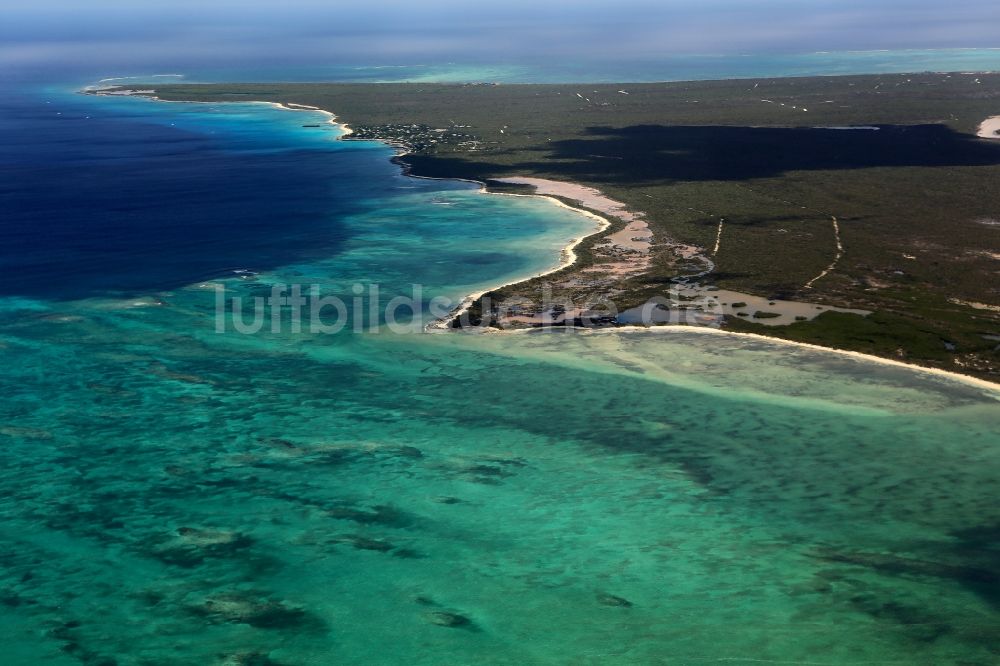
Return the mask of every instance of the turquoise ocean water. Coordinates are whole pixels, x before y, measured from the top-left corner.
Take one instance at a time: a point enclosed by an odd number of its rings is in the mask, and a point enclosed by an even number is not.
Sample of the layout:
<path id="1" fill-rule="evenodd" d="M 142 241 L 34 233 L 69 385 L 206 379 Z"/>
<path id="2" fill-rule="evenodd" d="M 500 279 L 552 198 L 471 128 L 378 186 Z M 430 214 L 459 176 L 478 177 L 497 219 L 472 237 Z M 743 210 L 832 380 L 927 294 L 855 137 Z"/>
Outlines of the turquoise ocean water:
<path id="1" fill-rule="evenodd" d="M 615 60 L 581 57 L 549 60 L 542 65 L 531 62 L 451 62 L 360 64 L 301 62 L 292 67 L 285 63 L 251 62 L 230 67 L 201 64 L 196 70 L 183 72 L 188 79 L 198 81 L 416 81 L 436 82 L 445 81 L 488 81 L 518 83 L 629 82 L 712 80 L 732 78 L 811 76 L 925 72 L 979 72 L 1000 70 L 1000 48 L 946 48 L 761 54 L 680 54 L 640 60 Z M 150 72 L 146 69 L 130 70 L 126 64 L 119 72 L 100 76 L 137 76 L 144 79 Z M 176 72 L 165 65 L 164 72 Z"/>
<path id="2" fill-rule="evenodd" d="M 3 122 L 40 139 L 1 154 L 3 167 L 32 176 L 0 186 L 8 213 L 0 310 L 0 534 L 0 622 L 5 664 L 683 664 L 716 663 L 901 664 L 994 663 L 1000 653 L 1000 422 L 998 394 L 916 371 L 743 338 L 688 332 L 472 336 L 343 331 L 337 334 L 216 332 L 216 284 L 244 298 L 268 294 L 274 284 L 303 283 L 348 300 L 355 284 L 379 284 L 381 303 L 422 285 L 421 309 L 436 295 L 452 299 L 556 264 L 560 247 L 591 228 L 590 220 L 542 200 L 481 195 L 472 184 L 406 179 L 378 144 L 338 142 L 321 115 L 254 105 L 190 105 L 82 97 L 52 87 L 9 98 Z M 49 167 L 76 160 L 67 173 Z"/>

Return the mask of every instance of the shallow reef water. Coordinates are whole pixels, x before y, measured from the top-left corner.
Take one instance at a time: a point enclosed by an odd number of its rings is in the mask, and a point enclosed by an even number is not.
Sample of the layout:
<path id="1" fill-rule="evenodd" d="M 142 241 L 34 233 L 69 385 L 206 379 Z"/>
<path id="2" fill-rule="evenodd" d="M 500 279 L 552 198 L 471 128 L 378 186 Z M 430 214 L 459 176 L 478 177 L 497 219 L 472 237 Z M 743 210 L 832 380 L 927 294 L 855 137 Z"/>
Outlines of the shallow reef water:
<path id="1" fill-rule="evenodd" d="M 294 180 L 321 177 L 335 194 L 325 200 L 315 182 L 293 184 L 314 194 L 335 242 L 252 262 L 215 266 L 200 242 L 169 241 L 169 253 L 189 252 L 199 275 L 174 267 L 121 290 L 104 289 L 105 277 L 61 293 L 24 287 L 0 302 L 0 631 L 8 664 L 637 664 L 730 662 L 839 664 L 992 663 L 1000 654 L 1000 503 L 1000 422 L 997 393 L 921 372 L 753 339 L 685 332 L 516 335 L 437 335 L 345 330 L 335 335 L 217 332 L 214 283 L 245 297 L 300 280 L 346 296 L 354 282 L 380 283 L 382 303 L 420 283 L 425 297 L 450 297 L 550 267 L 562 246 L 591 222 L 543 201 L 483 196 L 467 185 L 406 180 L 389 165 L 383 148 L 302 147 L 302 119 L 275 109 L 210 109 L 127 100 L 98 100 L 91 109 L 144 114 L 138 125 L 159 131 L 180 122 L 218 153 L 244 123 L 262 123 L 242 148 L 287 158 L 286 150 L 347 150 L 342 159 L 381 165 L 357 172 L 366 196 L 337 209 L 353 167 L 340 165 L 340 181 L 316 172 L 326 158 L 312 156 Z M 226 212 L 225 192 L 195 195 L 214 216 Z M 265 207 L 273 193 L 246 188 L 240 194 Z M 251 247 L 257 230 L 229 228 Z"/>

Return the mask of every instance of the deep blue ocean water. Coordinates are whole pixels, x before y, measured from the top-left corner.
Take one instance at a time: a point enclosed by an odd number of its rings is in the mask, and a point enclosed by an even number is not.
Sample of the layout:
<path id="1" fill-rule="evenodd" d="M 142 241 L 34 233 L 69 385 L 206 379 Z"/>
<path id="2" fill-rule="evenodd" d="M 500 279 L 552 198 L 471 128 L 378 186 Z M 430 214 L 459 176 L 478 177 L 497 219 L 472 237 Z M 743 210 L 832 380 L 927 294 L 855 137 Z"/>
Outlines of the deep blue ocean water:
<path id="1" fill-rule="evenodd" d="M 382 302 L 422 285 L 421 309 L 433 295 L 452 299 L 553 266 L 567 241 L 593 228 L 591 220 L 541 200 L 482 195 L 472 184 L 406 178 L 379 144 L 339 141 L 323 115 L 256 105 L 194 105 L 80 96 L 76 85 L 5 82 L 0 99 L 0 575 L 0 626 L 6 664 L 640 664 L 724 661 L 815 663 L 990 663 L 998 653 L 997 487 L 1000 433 L 996 393 L 921 373 L 778 344 L 698 333 L 490 336 L 363 333 L 218 332 L 215 285 L 246 298 L 297 281 L 349 299 L 355 284 L 379 284 Z M 489 78 L 482 68 L 442 67 L 435 78 Z"/>
<path id="2" fill-rule="evenodd" d="M 391 192 L 399 170 L 386 160 L 386 149 L 370 144 L 333 143 L 335 128 L 301 128 L 317 119 L 267 108 L 207 109 L 196 107 L 161 109 L 131 100 L 97 100 L 54 87 L 48 90 L 16 90 L 4 95 L 0 117 L 2 187 L 0 204 L 5 212 L 5 241 L 0 256 L 5 275 L 2 294 L 67 298 L 175 287 L 242 269 L 263 270 L 307 257 L 332 256 L 341 250 L 348 234 L 337 216 L 372 208 L 372 199 Z"/>

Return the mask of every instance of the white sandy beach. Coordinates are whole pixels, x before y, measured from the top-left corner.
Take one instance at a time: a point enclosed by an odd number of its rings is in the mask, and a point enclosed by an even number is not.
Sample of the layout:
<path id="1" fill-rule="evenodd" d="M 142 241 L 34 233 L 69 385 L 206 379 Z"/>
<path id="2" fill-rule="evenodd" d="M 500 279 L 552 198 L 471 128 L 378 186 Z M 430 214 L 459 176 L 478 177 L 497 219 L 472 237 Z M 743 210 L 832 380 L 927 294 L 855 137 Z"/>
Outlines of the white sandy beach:
<path id="1" fill-rule="evenodd" d="M 325 110 L 318 107 L 291 103 L 270 103 L 279 108 L 292 111 L 308 111 L 321 113 L 328 116 L 328 124 L 339 126 L 343 132 L 343 136 L 348 136 L 353 134 L 353 130 L 346 123 L 338 122 L 336 115 L 331 112 Z"/>
<path id="2" fill-rule="evenodd" d="M 601 244 L 615 255 L 623 255 L 620 261 L 603 262 L 587 269 L 591 272 L 609 273 L 621 277 L 643 273 L 649 268 L 653 239 L 653 235 L 642 213 L 629 210 L 626 204 L 612 199 L 596 189 L 579 184 L 532 177 L 509 177 L 495 180 L 502 183 L 534 186 L 537 195 L 549 197 L 559 197 L 579 203 L 583 207 L 620 220 L 626 223 L 625 227 L 608 236 Z"/>
<path id="3" fill-rule="evenodd" d="M 620 219 L 629 222 L 644 219 L 641 214 L 630 211 L 626 204 L 613 200 L 594 188 L 578 184 L 534 177 L 508 177 L 495 179 L 497 182 L 522 185 L 529 185 L 535 187 L 538 195 L 558 196 L 573 200 L 585 207 Z"/>
<path id="4" fill-rule="evenodd" d="M 574 211 L 591 219 L 596 223 L 593 232 L 575 238 L 563 249 L 558 263 L 551 268 L 539 273 L 520 277 L 502 284 L 495 285 L 465 297 L 457 308 L 452 311 L 447 317 L 434 321 L 425 327 L 426 332 L 442 332 L 450 330 L 452 323 L 466 312 L 480 298 L 491 291 L 555 273 L 574 264 L 577 259 L 575 249 L 586 239 L 595 234 L 602 232 L 610 226 L 610 222 L 606 219 L 589 211 L 567 205 L 562 201 L 550 195 L 534 194 L 490 193 L 484 183 L 477 181 L 467 181 L 479 184 L 481 193 L 495 196 L 534 197 L 539 196 L 547 199 L 556 205 Z"/>
<path id="5" fill-rule="evenodd" d="M 100 96 L 117 96 L 134 97 L 161 102 L 185 104 L 207 104 L 211 105 L 226 104 L 258 104 L 289 111 L 296 111 L 318 113 L 327 117 L 327 123 L 339 127 L 343 132 L 339 139 L 353 134 L 353 130 L 346 124 L 338 121 L 336 115 L 329 111 L 313 106 L 290 103 L 263 101 L 233 102 L 163 100 L 155 94 L 155 90 L 130 89 L 118 90 L 113 86 L 84 89 L 87 93 Z"/>
<path id="6" fill-rule="evenodd" d="M 501 183 L 532 186 L 536 191 L 532 194 L 490 193 L 484 183 L 475 180 L 481 187 L 481 192 L 489 195 L 542 197 L 558 205 L 594 219 L 597 225 L 593 232 L 575 239 L 562 251 L 560 261 L 557 265 L 545 271 L 497 285 L 465 297 L 460 305 L 445 318 L 431 323 L 426 327 L 426 331 L 437 332 L 449 330 L 453 321 L 465 313 L 480 298 L 491 291 L 555 273 L 574 264 L 577 258 L 575 250 L 586 238 L 605 230 L 612 224 L 608 219 L 590 211 L 594 211 L 626 222 L 626 226 L 608 237 L 604 244 L 623 250 L 631 255 L 629 259 L 600 265 L 592 270 L 601 270 L 620 277 L 643 272 L 647 269 L 652 245 L 652 234 L 642 213 L 631 212 L 625 204 L 612 199 L 596 189 L 579 184 L 534 177 L 509 177 L 494 180 Z M 563 199 L 574 201 L 586 208 L 580 208 L 566 204 Z"/>

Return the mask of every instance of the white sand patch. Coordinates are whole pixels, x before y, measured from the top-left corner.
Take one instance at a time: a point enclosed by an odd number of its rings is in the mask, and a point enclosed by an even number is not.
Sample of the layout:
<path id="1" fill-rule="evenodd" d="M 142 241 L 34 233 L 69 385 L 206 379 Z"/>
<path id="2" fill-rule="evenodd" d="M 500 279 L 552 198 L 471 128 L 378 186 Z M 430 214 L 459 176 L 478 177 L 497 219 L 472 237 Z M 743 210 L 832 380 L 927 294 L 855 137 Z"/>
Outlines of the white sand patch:
<path id="1" fill-rule="evenodd" d="M 538 195 L 557 196 L 573 200 L 588 208 L 620 219 L 627 222 L 635 221 L 642 218 L 642 214 L 629 211 L 626 204 L 613 200 L 594 188 L 574 183 L 531 177 L 508 177 L 494 180 L 502 183 L 534 186 Z"/>
<path id="2" fill-rule="evenodd" d="M 981 123 L 977 132 L 977 136 L 981 138 L 994 139 L 1000 139 L 1000 116 L 994 116 Z"/>
<path id="3" fill-rule="evenodd" d="M 960 305 L 963 305 L 974 309 L 1000 313 L 1000 305 L 993 305 L 979 302 L 967 301 L 955 298 L 950 298 L 949 302 Z"/>
<path id="4" fill-rule="evenodd" d="M 618 277 L 627 277 L 641 274 L 649 269 L 653 235 L 646 221 L 643 213 L 631 211 L 626 204 L 609 198 L 597 189 L 579 184 L 532 177 L 512 177 L 495 180 L 502 183 L 533 186 L 538 196 L 567 198 L 590 210 L 624 221 L 627 226 L 605 238 L 597 247 L 602 253 L 618 258 L 613 261 L 603 261 L 586 268 L 585 272 L 606 274 Z"/>

